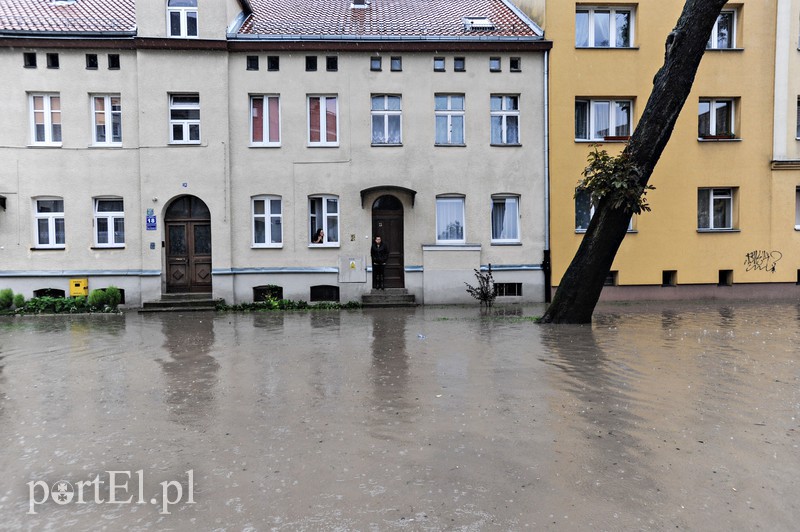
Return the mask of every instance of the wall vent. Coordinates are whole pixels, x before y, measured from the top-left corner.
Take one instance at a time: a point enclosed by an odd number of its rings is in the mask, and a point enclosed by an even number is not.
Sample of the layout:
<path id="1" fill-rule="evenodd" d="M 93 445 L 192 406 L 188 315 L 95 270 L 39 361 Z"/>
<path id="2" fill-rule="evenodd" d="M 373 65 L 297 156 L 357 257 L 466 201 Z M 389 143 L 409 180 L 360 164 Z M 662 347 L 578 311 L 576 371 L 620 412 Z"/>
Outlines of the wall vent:
<path id="1" fill-rule="evenodd" d="M 468 31 L 493 30 L 495 27 L 488 17 L 463 17 L 462 22 L 465 30 Z"/>

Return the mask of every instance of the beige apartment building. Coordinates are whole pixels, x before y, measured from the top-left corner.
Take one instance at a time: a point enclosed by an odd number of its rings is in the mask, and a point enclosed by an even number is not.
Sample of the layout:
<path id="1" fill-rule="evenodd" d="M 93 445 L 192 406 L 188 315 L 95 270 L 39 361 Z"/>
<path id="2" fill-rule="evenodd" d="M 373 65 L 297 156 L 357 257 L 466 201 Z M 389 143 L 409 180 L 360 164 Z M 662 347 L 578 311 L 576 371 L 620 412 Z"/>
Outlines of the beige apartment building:
<path id="1" fill-rule="evenodd" d="M 546 57 L 551 46 L 538 26 L 507 0 L 434 1 L 332 0 L 328 2 L 261 0 L 81 0 L 65 1 L 23 0 L 0 6 L 0 64 L 6 80 L 0 86 L 0 237 L 0 285 L 29 296 L 54 290 L 69 293 L 71 279 L 88 279 L 89 289 L 119 286 L 131 307 L 170 293 L 200 292 L 234 303 L 251 301 L 269 291 L 290 299 L 356 301 L 373 289 L 369 249 L 374 234 L 381 234 L 390 247 L 386 287 L 402 288 L 424 304 L 469 302 L 463 282 L 475 283 L 473 270 L 492 269 L 502 301 L 543 301 L 546 292 L 542 263 L 546 246 Z"/>

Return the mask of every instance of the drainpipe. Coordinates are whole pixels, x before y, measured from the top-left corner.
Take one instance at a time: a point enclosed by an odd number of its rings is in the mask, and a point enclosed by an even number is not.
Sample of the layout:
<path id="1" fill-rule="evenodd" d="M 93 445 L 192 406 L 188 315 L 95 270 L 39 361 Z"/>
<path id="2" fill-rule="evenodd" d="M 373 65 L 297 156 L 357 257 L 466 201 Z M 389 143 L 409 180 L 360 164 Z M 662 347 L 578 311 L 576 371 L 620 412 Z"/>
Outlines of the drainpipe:
<path id="1" fill-rule="evenodd" d="M 544 70 L 543 74 L 544 82 L 543 94 L 544 104 L 544 203 L 545 213 L 544 220 L 545 226 L 544 231 L 545 235 L 543 255 L 543 260 L 541 266 L 544 273 L 544 278 L 545 302 L 551 302 L 551 273 L 550 250 L 550 172 L 549 149 L 549 50 L 544 52 Z"/>

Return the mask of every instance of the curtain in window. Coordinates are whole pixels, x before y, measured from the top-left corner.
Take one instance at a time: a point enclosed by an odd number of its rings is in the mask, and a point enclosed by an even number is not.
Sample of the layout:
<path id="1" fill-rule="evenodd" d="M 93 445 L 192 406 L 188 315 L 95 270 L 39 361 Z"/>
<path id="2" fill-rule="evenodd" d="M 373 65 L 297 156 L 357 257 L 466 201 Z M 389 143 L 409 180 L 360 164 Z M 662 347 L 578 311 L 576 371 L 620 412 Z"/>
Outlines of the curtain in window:
<path id="1" fill-rule="evenodd" d="M 463 204 L 463 198 L 446 198 L 437 200 L 437 220 L 436 222 L 437 240 L 464 240 Z"/>
<path id="2" fill-rule="evenodd" d="M 336 104 L 336 98 L 328 97 L 326 100 L 326 142 L 337 142 L 337 127 Z"/>
<path id="3" fill-rule="evenodd" d="M 326 202 L 327 226 L 327 242 L 335 243 L 339 241 L 338 236 L 338 200 L 334 199 L 327 199 Z"/>
<path id="4" fill-rule="evenodd" d="M 717 22 L 717 44 L 716 48 L 732 48 L 732 41 L 731 37 L 733 28 L 733 13 L 729 12 L 719 14 Z"/>
<path id="5" fill-rule="evenodd" d="M 626 11 L 617 11 L 615 16 L 616 30 L 616 40 L 615 47 L 630 47 L 630 12 Z"/>
<path id="6" fill-rule="evenodd" d="M 609 130 L 609 109 L 610 103 L 607 101 L 597 101 L 592 102 L 594 123 L 594 130 L 592 138 L 597 138 L 601 139 L 610 135 Z"/>
<path id="7" fill-rule="evenodd" d="M 698 118 L 698 136 L 701 137 L 707 136 L 711 134 L 710 115 L 710 101 L 699 101 Z"/>
<path id="8" fill-rule="evenodd" d="M 596 11 L 593 13 L 594 23 L 594 47 L 606 47 L 610 46 L 610 13 L 607 11 Z"/>
<path id="9" fill-rule="evenodd" d="M 268 97 L 269 121 L 269 142 L 280 142 L 279 129 L 279 101 L 277 97 Z"/>
<path id="10" fill-rule="evenodd" d="M 725 189 L 714 189 L 713 208 L 714 229 L 724 229 L 732 227 L 731 220 L 731 198 L 729 190 Z"/>
<path id="11" fill-rule="evenodd" d="M 700 189 L 698 192 L 698 228 L 702 229 L 706 229 L 710 228 L 709 208 L 710 194 L 710 190 L 706 189 Z"/>
<path id="12" fill-rule="evenodd" d="M 615 130 L 614 135 L 619 136 L 630 136 L 630 126 L 631 119 L 630 115 L 631 107 L 630 103 L 626 101 L 619 101 L 614 103 L 615 123 Z"/>
<path id="13" fill-rule="evenodd" d="M 493 200 L 492 218 L 492 239 L 505 240 L 519 240 L 518 229 L 518 200 L 515 198 L 505 198 Z"/>
<path id="14" fill-rule="evenodd" d="M 727 101 L 715 102 L 715 110 L 716 128 L 715 135 L 728 135 L 732 133 L 731 122 L 731 102 Z"/>
<path id="15" fill-rule="evenodd" d="M 577 47 L 589 47 L 589 13 L 586 11 L 576 11 L 575 30 L 576 37 L 575 46 Z"/>
<path id="16" fill-rule="evenodd" d="M 311 97 L 309 100 L 309 138 L 310 142 L 320 142 L 320 124 L 321 120 L 320 111 L 320 97 Z"/>
<path id="17" fill-rule="evenodd" d="M 252 107 L 251 111 L 252 119 L 252 142 L 263 142 L 263 117 L 264 113 L 263 106 L 263 98 L 252 98 Z"/>
<path id="18" fill-rule="evenodd" d="M 589 139 L 589 102 L 581 100 L 576 100 L 575 105 L 575 139 Z"/>
<path id="19" fill-rule="evenodd" d="M 448 143 L 448 116 L 439 115 L 435 117 L 435 142 L 438 144 L 444 144 Z M 798 112 L 798 118 L 800 118 L 800 109 Z M 798 126 L 798 131 L 800 131 L 800 125 Z M 799 120 L 798 124 L 800 124 L 800 120 Z"/>

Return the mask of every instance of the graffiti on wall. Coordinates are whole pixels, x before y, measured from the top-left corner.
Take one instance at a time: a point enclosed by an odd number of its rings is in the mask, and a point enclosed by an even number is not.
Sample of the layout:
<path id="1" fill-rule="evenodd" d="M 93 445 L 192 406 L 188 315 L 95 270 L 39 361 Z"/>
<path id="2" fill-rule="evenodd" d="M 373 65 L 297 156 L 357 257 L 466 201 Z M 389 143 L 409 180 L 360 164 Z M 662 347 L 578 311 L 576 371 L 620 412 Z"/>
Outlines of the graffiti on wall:
<path id="1" fill-rule="evenodd" d="M 782 259 L 782 253 L 779 251 L 754 250 L 747 253 L 744 263 L 746 270 L 744 271 L 767 271 L 773 273 L 776 271 L 777 263 Z"/>

